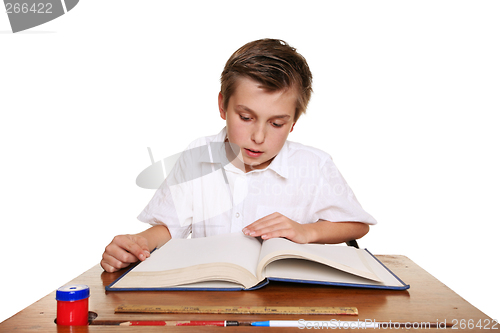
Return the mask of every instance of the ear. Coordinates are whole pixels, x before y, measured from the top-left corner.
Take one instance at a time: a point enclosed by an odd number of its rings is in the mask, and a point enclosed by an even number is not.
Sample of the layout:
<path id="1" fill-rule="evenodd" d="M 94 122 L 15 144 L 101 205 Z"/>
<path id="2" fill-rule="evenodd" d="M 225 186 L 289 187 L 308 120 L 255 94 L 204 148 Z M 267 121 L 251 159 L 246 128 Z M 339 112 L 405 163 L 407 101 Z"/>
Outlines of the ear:
<path id="1" fill-rule="evenodd" d="M 221 92 L 219 92 L 218 99 L 218 103 L 220 115 L 223 120 L 226 120 L 226 112 L 224 111 L 223 100 L 223 96 Z"/>
<path id="2" fill-rule="evenodd" d="M 292 132 L 296 123 L 295 121 L 292 125 L 291 129 L 290 130 L 290 134 Z"/>

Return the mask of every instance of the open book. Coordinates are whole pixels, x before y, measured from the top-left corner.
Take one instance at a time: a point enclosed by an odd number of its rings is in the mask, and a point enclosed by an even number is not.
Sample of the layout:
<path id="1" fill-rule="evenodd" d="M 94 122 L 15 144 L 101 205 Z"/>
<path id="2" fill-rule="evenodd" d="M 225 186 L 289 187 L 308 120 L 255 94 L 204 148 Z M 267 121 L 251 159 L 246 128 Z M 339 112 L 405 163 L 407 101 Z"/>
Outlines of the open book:
<path id="1" fill-rule="evenodd" d="M 341 245 L 298 244 L 283 238 L 274 238 L 265 241 L 239 233 L 189 239 L 172 239 L 159 249 L 153 252 L 149 258 L 132 268 L 121 277 L 108 286 L 107 290 L 248 290 L 260 288 L 271 280 L 346 286 L 403 290 L 410 288 L 367 251 Z"/>

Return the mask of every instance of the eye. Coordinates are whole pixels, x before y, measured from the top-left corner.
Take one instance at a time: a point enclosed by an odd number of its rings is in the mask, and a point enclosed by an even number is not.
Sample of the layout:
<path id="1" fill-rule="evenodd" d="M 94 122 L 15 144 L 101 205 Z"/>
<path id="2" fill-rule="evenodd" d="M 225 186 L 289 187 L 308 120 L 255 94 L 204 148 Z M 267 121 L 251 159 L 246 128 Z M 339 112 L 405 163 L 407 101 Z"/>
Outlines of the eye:
<path id="1" fill-rule="evenodd" d="M 251 118 L 243 116 L 244 115 L 240 115 L 241 120 L 246 121 L 250 121 L 251 119 Z"/>
<path id="2" fill-rule="evenodd" d="M 275 127 L 279 128 L 283 126 L 285 124 L 281 124 L 275 123 L 273 121 L 272 125 Z"/>

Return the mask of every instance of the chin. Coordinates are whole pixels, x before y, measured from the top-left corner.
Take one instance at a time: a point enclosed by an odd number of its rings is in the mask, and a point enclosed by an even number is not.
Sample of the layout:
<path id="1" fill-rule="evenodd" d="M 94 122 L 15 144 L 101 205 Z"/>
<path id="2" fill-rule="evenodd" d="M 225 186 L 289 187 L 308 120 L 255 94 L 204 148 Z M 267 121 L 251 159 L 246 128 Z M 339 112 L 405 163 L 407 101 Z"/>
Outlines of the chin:
<path id="1" fill-rule="evenodd" d="M 253 169 L 260 169 L 265 168 L 261 166 L 267 162 L 252 162 L 250 163 L 245 163 L 247 166 Z"/>

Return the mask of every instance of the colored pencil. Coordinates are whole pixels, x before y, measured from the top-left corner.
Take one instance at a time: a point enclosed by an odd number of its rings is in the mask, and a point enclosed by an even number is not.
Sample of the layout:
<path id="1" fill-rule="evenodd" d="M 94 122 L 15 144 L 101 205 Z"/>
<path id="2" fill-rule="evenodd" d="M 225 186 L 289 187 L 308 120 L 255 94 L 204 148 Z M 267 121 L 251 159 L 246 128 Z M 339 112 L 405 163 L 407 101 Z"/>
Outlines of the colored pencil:
<path id="1" fill-rule="evenodd" d="M 241 323 L 237 321 L 156 321 L 127 321 L 105 320 L 95 320 L 91 322 L 91 325 L 104 325 L 127 326 L 223 326 L 221 327 L 229 326 L 250 325 L 250 323 Z"/>

